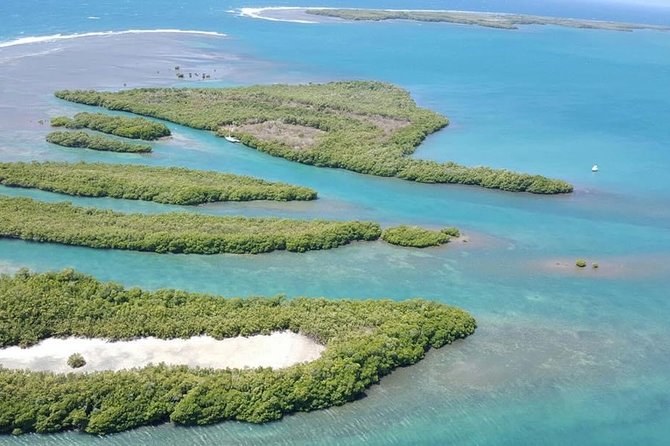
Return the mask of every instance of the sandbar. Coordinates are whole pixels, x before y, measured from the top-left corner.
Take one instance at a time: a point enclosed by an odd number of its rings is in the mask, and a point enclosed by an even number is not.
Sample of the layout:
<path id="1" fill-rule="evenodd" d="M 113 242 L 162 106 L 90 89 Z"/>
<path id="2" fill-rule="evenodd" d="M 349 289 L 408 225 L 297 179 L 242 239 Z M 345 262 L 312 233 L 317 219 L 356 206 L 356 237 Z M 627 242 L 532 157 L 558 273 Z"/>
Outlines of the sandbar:
<path id="1" fill-rule="evenodd" d="M 144 367 L 150 364 L 186 365 L 191 367 L 212 368 L 246 368 L 271 367 L 276 369 L 314 360 L 319 358 L 325 347 L 308 337 L 288 331 L 281 331 L 268 335 L 242 336 L 218 340 L 209 336 L 200 336 L 183 339 L 163 339 L 149 337 L 125 341 L 112 342 L 99 338 L 48 338 L 28 348 L 21 348 L 17 346 L 0 349 L 0 364 L 5 368 L 38 371 L 49 371 L 57 373 L 78 372 L 90 372 L 108 370 L 114 371 Z M 82 354 L 87 363 L 83 367 L 74 369 L 67 365 L 67 358 L 74 353 Z"/>

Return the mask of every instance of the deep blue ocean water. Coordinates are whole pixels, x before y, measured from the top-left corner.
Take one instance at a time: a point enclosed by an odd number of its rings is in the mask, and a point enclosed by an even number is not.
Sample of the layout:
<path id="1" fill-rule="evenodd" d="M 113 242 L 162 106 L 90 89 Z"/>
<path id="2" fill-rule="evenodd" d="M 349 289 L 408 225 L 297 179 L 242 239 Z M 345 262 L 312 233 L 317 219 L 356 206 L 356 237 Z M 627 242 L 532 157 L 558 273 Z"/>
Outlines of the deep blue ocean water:
<path id="1" fill-rule="evenodd" d="M 229 295 L 275 294 L 364 298 L 421 296 L 460 306 L 477 316 L 479 331 L 467 340 L 428 354 L 420 364 L 394 372 L 355 403 L 323 411 L 286 417 L 280 422 L 259 426 L 231 422 L 203 428 L 150 427 L 102 438 L 73 433 L 0 438 L 0 444 L 360 444 L 557 445 L 670 444 L 670 124 L 670 33 L 647 31 L 624 33 L 530 26 L 514 31 L 404 22 L 307 25 L 245 18 L 227 11 L 254 4 L 205 0 L 184 2 L 132 1 L 56 2 L 8 0 L 0 4 L 0 161 L 56 159 L 176 165 L 247 174 L 314 187 L 322 198 L 314 203 L 234 203 L 203 206 L 190 212 L 377 220 L 384 224 L 410 223 L 431 226 L 458 225 L 471 241 L 425 250 L 402 249 L 379 242 L 303 254 L 189 256 L 98 250 L 0 239 L 0 270 L 10 272 L 24 266 L 40 271 L 72 267 L 104 279 L 147 288 L 171 287 Z M 58 148 L 43 142 L 49 129 L 38 120 L 87 108 L 55 100 L 50 93 L 57 88 L 115 88 L 177 84 L 171 67 L 211 72 L 213 81 L 187 84 L 211 86 L 374 78 L 407 87 L 419 104 L 444 113 L 452 122 L 448 128 L 428 138 L 414 156 L 507 168 L 564 178 L 577 186 L 572 196 L 542 197 L 457 186 L 418 184 L 296 164 L 228 143 L 213 135 L 169 124 L 176 137 L 158 144 L 152 156 L 108 154 Z M 500 1 L 372 1 L 365 7 L 483 10 L 670 24 L 670 8 L 563 1 L 544 2 Z M 121 35 L 2 47 L 2 42 L 30 36 L 163 27 L 227 33 L 227 38 L 193 35 Z M 122 200 L 71 198 L 49 193 L 0 187 L 0 193 L 138 212 L 161 212 L 186 208 Z M 577 271 L 572 265 L 578 256 L 600 263 L 600 269 Z M 309 3 L 327 6 L 361 6 L 355 1 Z M 601 170 L 595 175 L 589 169 L 596 162 Z"/>

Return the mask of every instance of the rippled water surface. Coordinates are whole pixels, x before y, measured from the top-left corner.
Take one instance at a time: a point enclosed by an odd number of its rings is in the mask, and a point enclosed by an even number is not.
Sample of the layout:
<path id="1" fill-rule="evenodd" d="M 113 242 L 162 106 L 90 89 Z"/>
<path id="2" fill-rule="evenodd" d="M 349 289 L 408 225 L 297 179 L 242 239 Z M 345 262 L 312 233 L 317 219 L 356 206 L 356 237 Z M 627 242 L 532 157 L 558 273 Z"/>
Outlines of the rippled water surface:
<path id="1" fill-rule="evenodd" d="M 96 1 L 44 6 L 34 0 L 0 4 L 0 161 L 60 159 L 182 166 L 246 174 L 317 188 L 320 199 L 312 203 L 227 203 L 188 208 L 124 200 L 67 197 L 47 192 L 0 187 L 0 193 L 133 212 L 187 211 L 223 215 L 278 215 L 305 218 L 370 219 L 386 224 L 411 223 L 431 227 L 455 225 L 468 235 L 469 241 L 423 250 L 399 248 L 381 242 L 359 243 L 323 252 L 252 255 L 163 255 L 0 240 L 0 272 L 12 272 L 24 266 L 39 271 L 73 267 L 102 279 L 152 289 L 167 287 L 238 296 L 275 294 L 363 298 L 419 296 L 461 306 L 477 316 L 479 327 L 475 336 L 429 354 L 420 364 L 396 371 L 357 402 L 322 411 L 296 415 L 262 426 L 231 422 L 202 428 L 148 427 L 104 438 L 72 433 L 0 438 L 0 444 L 54 445 L 135 444 L 485 444 L 662 445 L 670 443 L 670 189 L 670 33 L 646 31 L 624 33 L 540 27 L 510 31 L 410 22 L 301 24 L 258 20 L 227 12 L 250 4 L 201 0 L 165 6 L 164 2 Z M 206 133 L 170 124 L 174 137 L 158 144 L 152 156 L 137 156 L 58 148 L 44 142 L 49 117 L 90 109 L 54 99 L 52 90 L 64 88 L 114 89 L 143 86 L 223 86 L 256 83 L 324 81 L 339 79 L 379 79 L 407 87 L 419 104 L 444 113 L 451 119 L 450 127 L 428 138 L 415 157 L 508 168 L 563 178 L 576 184 L 574 195 L 554 197 L 519 195 L 459 186 L 418 184 L 296 164 L 233 144 Z M 569 2 L 423 2 L 375 1 L 369 7 L 497 10 L 670 24 L 670 10 Z M 133 29 L 175 29 L 217 32 L 225 36 L 175 33 L 114 34 L 18 45 L 2 45 L 25 37 Z M 212 74 L 209 82 L 176 82 L 173 66 Z M 599 270 L 577 270 L 572 265 L 579 256 L 599 263 Z M 598 175 L 589 170 L 594 162 L 601 166 Z"/>

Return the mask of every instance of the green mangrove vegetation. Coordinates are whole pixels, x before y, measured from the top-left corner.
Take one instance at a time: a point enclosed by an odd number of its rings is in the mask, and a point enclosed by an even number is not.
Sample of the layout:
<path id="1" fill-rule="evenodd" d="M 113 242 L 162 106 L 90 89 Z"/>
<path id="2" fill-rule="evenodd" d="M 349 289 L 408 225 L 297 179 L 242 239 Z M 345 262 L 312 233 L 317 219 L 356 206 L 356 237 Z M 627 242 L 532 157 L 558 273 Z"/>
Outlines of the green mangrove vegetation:
<path id="1" fill-rule="evenodd" d="M 602 21 L 539 16 L 520 14 L 482 12 L 468 11 L 387 10 L 379 9 L 330 9 L 308 8 L 303 11 L 308 14 L 354 21 L 407 20 L 425 22 L 442 22 L 465 25 L 470 25 L 512 30 L 517 29 L 522 25 L 549 25 L 576 28 L 598 29 L 616 31 L 631 31 L 639 29 L 666 30 L 670 28 L 663 26 Z"/>
<path id="2" fill-rule="evenodd" d="M 465 311 L 434 302 L 418 299 L 397 302 L 388 300 L 335 300 L 307 298 L 286 299 L 281 297 L 225 298 L 172 290 L 146 291 L 103 282 L 71 270 L 37 275 L 24 270 L 13 276 L 0 276 L 0 346 L 28 346 L 50 337 L 102 337 L 112 339 L 129 339 L 151 336 L 167 339 L 206 334 L 218 339 L 288 330 L 310 336 L 327 347 L 319 359 L 283 369 L 203 369 L 175 366 L 158 365 L 124 371 L 62 374 L 0 369 L 0 433 L 51 432 L 74 429 L 94 434 L 105 434 L 168 421 L 183 425 L 202 425 L 231 420 L 259 423 L 280 419 L 284 414 L 325 408 L 346 403 L 362 396 L 367 388 L 398 367 L 411 365 L 421 360 L 429 349 L 440 347 L 474 333 L 476 321 Z"/>
<path id="3" fill-rule="evenodd" d="M 161 203 L 181 205 L 192 205 L 220 201 L 276 200 L 280 201 L 317 199 L 316 192 L 308 188 L 279 183 L 270 182 L 251 177 L 174 167 L 170 168 L 94 163 L 37 162 L 27 163 L 0 163 L 0 183 L 6 186 L 32 188 L 71 195 L 93 197 L 108 197 L 152 201 Z"/>
<path id="4" fill-rule="evenodd" d="M 82 354 L 78 353 L 73 353 L 75 354 L 70 355 L 67 360 L 67 364 L 72 368 L 80 368 L 86 365 L 86 361 Z"/>
<path id="5" fill-rule="evenodd" d="M 68 202 L 48 203 L 25 198 L 0 197 L 0 237 L 100 248 L 148 251 L 161 253 L 212 254 L 224 253 L 253 254 L 281 250 L 298 252 L 333 248 L 359 240 L 377 240 L 382 233 L 377 223 L 354 221 L 299 220 L 276 218 L 252 218 L 232 216 L 213 216 L 184 212 L 177 212 L 161 214 L 129 214 L 75 206 Z"/>
<path id="6" fill-rule="evenodd" d="M 455 228 L 447 228 L 440 230 L 431 230 L 415 226 L 402 225 L 385 229 L 382 234 L 381 238 L 385 241 L 392 244 L 400 246 L 422 248 L 436 246 L 447 243 L 453 237 L 459 237 L 460 231 Z"/>
<path id="7" fill-rule="evenodd" d="M 146 144 L 137 144 L 98 135 L 90 134 L 83 131 L 64 132 L 60 131 L 48 133 L 46 139 L 48 142 L 65 147 L 78 148 L 83 148 L 101 151 L 121 152 L 132 153 L 148 153 L 152 151 L 151 146 Z"/>
<path id="8" fill-rule="evenodd" d="M 85 113 L 77 113 L 73 118 L 62 116 L 56 117 L 51 119 L 51 125 L 55 127 L 64 127 L 70 129 L 88 129 L 121 137 L 133 139 L 152 140 L 156 140 L 162 137 L 170 136 L 171 132 L 164 124 L 137 117 L 112 116 L 99 113 Z"/>
<path id="9" fill-rule="evenodd" d="M 418 107 L 407 91 L 387 83 L 362 81 L 348 81 L 323 84 L 254 86 L 237 88 L 198 89 L 148 88 L 109 92 L 59 90 L 55 95 L 64 100 L 155 117 L 199 129 L 213 131 L 222 136 L 234 136 L 247 146 L 294 161 L 317 166 L 340 168 L 362 173 L 428 183 L 451 183 L 473 185 L 509 191 L 543 194 L 569 193 L 574 188 L 565 181 L 485 167 L 465 167 L 452 162 L 442 163 L 412 158 L 412 154 L 425 137 L 447 125 L 449 120 L 437 113 Z"/>

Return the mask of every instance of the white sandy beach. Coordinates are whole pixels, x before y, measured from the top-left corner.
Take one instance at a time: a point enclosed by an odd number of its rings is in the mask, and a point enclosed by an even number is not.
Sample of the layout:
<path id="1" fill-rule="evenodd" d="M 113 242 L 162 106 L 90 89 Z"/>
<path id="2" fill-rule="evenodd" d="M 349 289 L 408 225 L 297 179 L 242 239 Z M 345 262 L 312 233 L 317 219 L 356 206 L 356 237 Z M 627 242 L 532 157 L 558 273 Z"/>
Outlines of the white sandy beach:
<path id="1" fill-rule="evenodd" d="M 305 336 L 288 331 L 263 335 L 230 338 L 219 340 L 206 336 L 166 340 L 150 337 L 127 341 L 110 342 L 99 338 L 48 338 L 29 348 L 11 347 L 0 349 L 0 364 L 6 368 L 57 372 L 119 370 L 161 363 L 209 368 L 250 368 L 261 367 L 284 368 L 298 363 L 316 360 L 326 347 Z M 83 367 L 74 370 L 67 365 L 67 358 L 74 353 L 81 353 L 88 363 Z"/>

